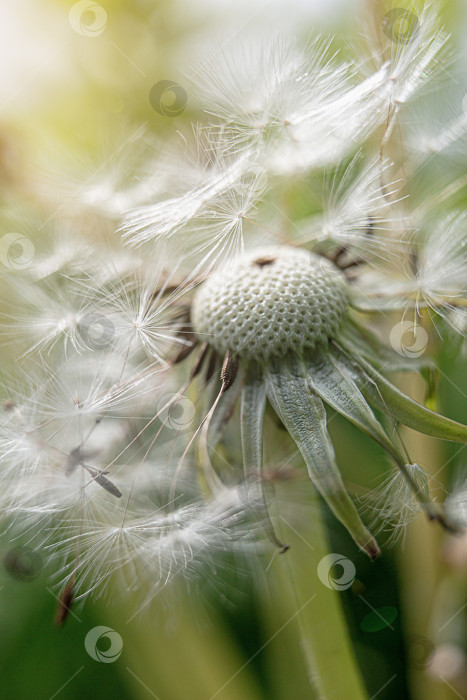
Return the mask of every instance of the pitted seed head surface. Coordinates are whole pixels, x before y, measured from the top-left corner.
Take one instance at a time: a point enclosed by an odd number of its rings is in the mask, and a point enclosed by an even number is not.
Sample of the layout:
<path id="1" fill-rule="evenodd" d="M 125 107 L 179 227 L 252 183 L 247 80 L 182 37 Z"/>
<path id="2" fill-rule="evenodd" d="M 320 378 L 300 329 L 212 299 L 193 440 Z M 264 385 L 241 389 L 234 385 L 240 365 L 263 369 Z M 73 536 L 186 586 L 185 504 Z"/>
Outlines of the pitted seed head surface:
<path id="1" fill-rule="evenodd" d="M 221 355 L 229 349 L 241 357 L 265 361 L 272 356 L 283 356 L 292 351 L 298 354 L 305 349 L 317 348 L 335 336 L 348 306 L 348 297 L 345 278 L 338 268 L 331 262 L 306 250 L 284 246 L 257 249 L 240 256 L 226 267 L 215 272 L 197 289 L 192 308 L 192 324 L 199 338 L 210 343 Z"/>

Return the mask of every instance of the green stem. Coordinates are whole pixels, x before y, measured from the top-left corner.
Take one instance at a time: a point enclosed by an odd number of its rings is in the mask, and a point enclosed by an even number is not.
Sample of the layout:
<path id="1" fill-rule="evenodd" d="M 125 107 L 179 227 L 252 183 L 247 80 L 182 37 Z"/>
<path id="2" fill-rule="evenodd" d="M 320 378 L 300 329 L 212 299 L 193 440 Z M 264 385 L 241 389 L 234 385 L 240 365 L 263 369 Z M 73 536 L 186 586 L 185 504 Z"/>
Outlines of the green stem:
<path id="1" fill-rule="evenodd" d="M 405 637 L 408 641 L 411 635 L 425 637 L 429 642 L 434 643 L 432 617 L 427 611 L 432 611 L 438 588 L 446 573 L 440 554 L 441 540 L 441 531 L 423 518 L 418 518 L 409 526 L 403 547 L 398 552 L 398 569 L 402 584 L 400 588 Z M 445 461 L 442 444 L 432 438 L 402 428 L 402 437 L 409 451 L 417 454 L 417 458 L 425 465 L 428 473 L 432 473 L 439 483 L 443 477 L 443 465 Z M 456 695 L 445 683 L 429 674 L 422 668 L 410 664 L 408 671 L 409 687 L 415 700 L 455 700 Z M 404 391 L 419 401 L 423 400 L 425 385 L 419 377 L 404 378 Z"/>
<path id="2" fill-rule="evenodd" d="M 320 700 L 367 700 L 368 697 L 352 647 L 340 599 L 341 593 L 323 584 L 317 573 L 319 563 L 330 551 L 316 492 L 310 483 L 309 487 L 311 506 L 313 515 L 311 526 L 306 529 L 292 524 L 290 515 L 280 515 L 277 519 L 282 541 L 290 545 L 290 549 L 278 558 L 279 565 L 274 567 L 280 576 L 287 576 L 291 579 L 301 637 L 301 641 L 311 683 L 318 691 Z M 282 501 L 280 491 L 286 487 L 277 485 L 276 492 L 279 502 Z M 336 574 L 338 579 L 341 574 L 340 567 Z"/>

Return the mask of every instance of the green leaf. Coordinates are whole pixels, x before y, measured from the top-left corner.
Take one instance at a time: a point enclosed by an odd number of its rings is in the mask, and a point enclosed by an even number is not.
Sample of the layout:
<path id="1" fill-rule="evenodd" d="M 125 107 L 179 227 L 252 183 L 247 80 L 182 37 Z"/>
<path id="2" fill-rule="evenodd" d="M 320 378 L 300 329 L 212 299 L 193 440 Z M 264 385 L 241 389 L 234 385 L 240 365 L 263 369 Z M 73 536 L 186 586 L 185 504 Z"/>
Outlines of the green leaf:
<path id="1" fill-rule="evenodd" d="M 244 386 L 242 391 L 241 404 L 241 433 L 242 449 L 245 472 L 247 478 L 253 475 L 260 476 L 263 463 L 262 449 L 263 433 L 263 425 L 266 402 L 266 390 L 263 378 L 260 374 L 249 372 Z"/>
<path id="2" fill-rule="evenodd" d="M 398 421 L 417 431 L 439 438 L 463 443 L 467 442 L 467 426 L 443 416 L 427 408 L 413 400 L 398 389 L 369 363 L 360 356 L 354 359 L 358 366 L 354 364 L 352 371 L 354 378 L 362 392 L 373 405 Z"/>
<path id="3" fill-rule="evenodd" d="M 339 338 L 350 353 L 358 357 L 362 356 L 369 362 L 380 370 L 391 372 L 399 371 L 420 372 L 424 370 L 434 372 L 435 366 L 432 359 L 423 356 L 417 357 L 406 357 L 402 356 L 383 343 L 380 338 L 351 318 L 348 318 L 341 328 L 339 334 Z"/>
<path id="4" fill-rule="evenodd" d="M 312 362 L 306 362 L 309 368 L 308 375 L 308 380 L 312 390 L 316 393 L 331 407 L 353 423 L 380 444 L 391 456 L 397 464 L 405 464 L 406 460 L 388 436 L 376 417 L 351 375 L 343 363 L 335 354 L 328 353 L 319 360 Z"/>
<path id="5" fill-rule="evenodd" d="M 289 548 L 278 540 L 269 516 L 264 490 L 262 477 L 263 465 L 263 425 L 266 402 L 266 390 L 263 378 L 257 367 L 249 368 L 242 392 L 241 409 L 241 431 L 242 453 L 245 473 L 248 483 L 260 482 L 260 502 L 254 503 L 254 510 L 260 509 L 260 515 L 267 534 L 272 543 L 279 547 L 283 553 Z"/>
<path id="6" fill-rule="evenodd" d="M 322 400 L 309 389 L 307 371 L 302 361 L 290 355 L 282 360 L 272 360 L 265 369 L 266 390 L 269 400 L 297 445 L 306 463 L 310 477 L 318 490 L 336 516 L 344 525 L 360 548 L 364 550 L 372 559 L 379 554 L 379 548 L 371 534 L 362 523 L 355 506 L 346 489 L 336 463 L 334 450 L 326 426 L 326 413 Z"/>
<path id="7" fill-rule="evenodd" d="M 382 446 L 393 459 L 422 507 L 430 518 L 438 518 L 438 510 L 430 500 L 428 479 L 426 476 L 418 483 L 412 478 L 408 455 L 404 455 L 383 429 L 351 375 L 345 363 L 345 356 L 341 357 L 333 350 L 321 362 L 311 365 L 308 376 L 311 387 L 320 395 L 323 400 L 331 406 L 339 413 L 355 424 Z M 424 472 L 419 467 L 420 475 Z"/>

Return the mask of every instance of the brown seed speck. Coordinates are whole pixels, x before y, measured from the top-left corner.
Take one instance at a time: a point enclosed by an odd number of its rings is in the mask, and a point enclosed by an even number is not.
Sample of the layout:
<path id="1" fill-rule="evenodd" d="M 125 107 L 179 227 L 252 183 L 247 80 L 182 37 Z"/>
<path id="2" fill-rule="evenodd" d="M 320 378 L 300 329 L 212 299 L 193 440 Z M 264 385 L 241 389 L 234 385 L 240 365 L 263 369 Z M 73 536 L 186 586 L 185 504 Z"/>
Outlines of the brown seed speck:
<path id="1" fill-rule="evenodd" d="M 260 257 L 254 260 L 253 264 L 261 268 L 272 264 L 276 261 L 276 258 L 271 256 L 263 256 L 265 257 Z"/>
<path id="2" fill-rule="evenodd" d="M 74 578 L 72 578 L 66 585 L 62 591 L 58 599 L 58 604 L 55 617 L 55 624 L 59 627 L 61 627 L 69 615 L 74 598 Z"/>

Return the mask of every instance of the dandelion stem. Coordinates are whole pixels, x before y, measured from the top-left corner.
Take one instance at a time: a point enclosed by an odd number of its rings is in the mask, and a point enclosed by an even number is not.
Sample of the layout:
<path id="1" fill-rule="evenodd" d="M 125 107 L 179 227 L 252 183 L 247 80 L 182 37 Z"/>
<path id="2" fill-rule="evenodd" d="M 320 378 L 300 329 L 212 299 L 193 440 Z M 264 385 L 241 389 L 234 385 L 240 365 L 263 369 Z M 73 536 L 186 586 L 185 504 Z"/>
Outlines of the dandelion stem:
<path id="1" fill-rule="evenodd" d="M 290 521 L 290 517 L 278 516 L 278 527 L 282 541 L 290 543 L 290 550 L 282 557 L 276 558 L 276 572 L 281 566 L 281 575 L 291 580 L 295 601 L 303 651 L 308 670 L 310 681 L 317 690 L 322 700 L 340 700 L 344 697 L 353 700 L 367 700 L 368 697 L 351 644 L 344 615 L 339 597 L 341 593 L 324 585 L 318 576 L 318 564 L 330 551 L 316 492 L 310 483 L 308 489 L 310 504 L 313 508 L 314 515 L 312 524 L 306 530 L 300 525 L 300 532 Z M 280 490 L 286 487 L 277 484 L 277 495 L 280 502 Z"/>

